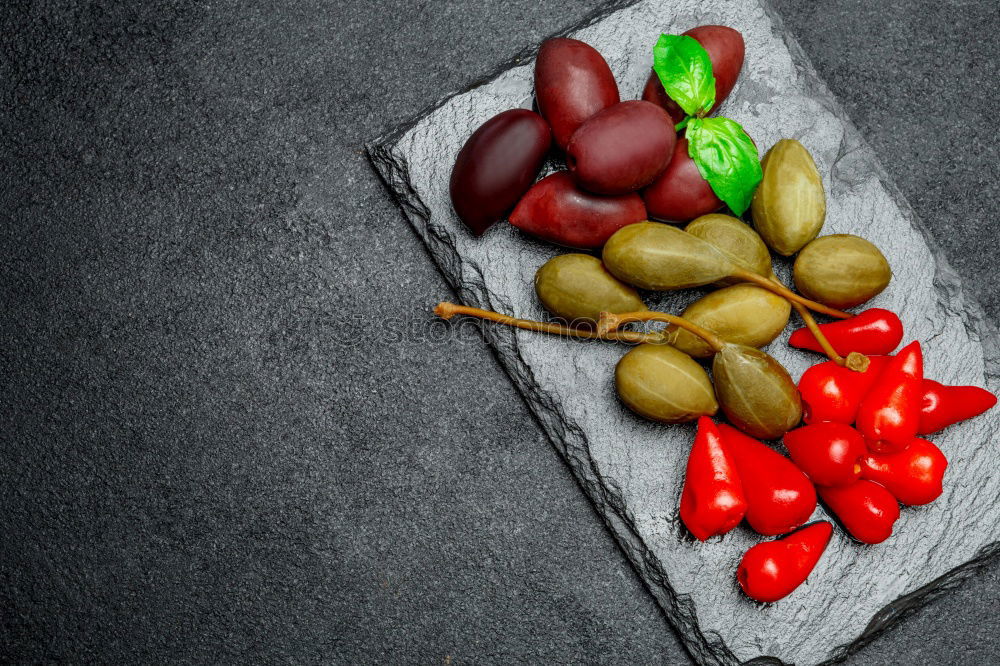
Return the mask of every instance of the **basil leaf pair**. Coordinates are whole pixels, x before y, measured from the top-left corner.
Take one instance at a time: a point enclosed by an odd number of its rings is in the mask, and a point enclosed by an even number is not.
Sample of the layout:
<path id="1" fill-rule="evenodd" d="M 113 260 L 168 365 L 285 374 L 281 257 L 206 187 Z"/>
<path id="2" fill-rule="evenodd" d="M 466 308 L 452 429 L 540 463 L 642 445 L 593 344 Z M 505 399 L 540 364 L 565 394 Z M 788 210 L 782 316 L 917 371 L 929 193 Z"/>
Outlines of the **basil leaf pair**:
<path id="1" fill-rule="evenodd" d="M 668 96 L 683 109 L 687 117 L 678 124 L 678 129 L 685 128 L 689 155 L 717 196 L 737 215 L 742 215 L 749 206 L 755 189 L 762 179 L 762 171 L 756 147 L 740 125 L 728 118 L 703 118 L 716 103 L 716 84 L 710 57 L 702 45 L 692 37 L 684 35 L 661 35 L 653 50 L 655 71 Z"/>

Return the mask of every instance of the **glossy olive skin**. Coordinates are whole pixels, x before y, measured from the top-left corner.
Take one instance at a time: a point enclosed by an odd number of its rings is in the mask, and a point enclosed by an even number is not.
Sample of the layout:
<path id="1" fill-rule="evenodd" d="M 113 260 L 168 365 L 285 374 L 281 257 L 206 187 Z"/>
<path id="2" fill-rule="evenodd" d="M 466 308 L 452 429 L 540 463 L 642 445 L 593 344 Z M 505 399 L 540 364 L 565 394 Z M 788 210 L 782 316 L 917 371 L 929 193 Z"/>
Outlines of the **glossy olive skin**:
<path id="1" fill-rule="evenodd" d="M 714 291 L 691 303 L 681 315 L 685 319 L 717 334 L 724 340 L 753 347 L 761 347 L 773 341 L 786 327 L 792 308 L 787 300 L 765 289 L 746 283 L 742 283 Z M 667 328 L 667 341 L 680 350 L 696 358 L 707 358 L 715 353 L 703 339 L 683 329 L 670 324 Z"/>
<path id="2" fill-rule="evenodd" d="M 772 260 L 770 252 L 757 232 L 747 224 L 737 218 L 722 214 L 708 214 L 695 219 L 685 227 L 685 231 L 707 241 L 715 246 L 738 266 L 768 278 L 772 272 Z M 739 280 L 729 278 L 719 281 L 719 285 L 734 284 Z"/>
<path id="3" fill-rule="evenodd" d="M 700 216 L 718 211 L 724 204 L 715 194 L 708 182 L 702 177 L 695 163 L 688 154 L 688 142 L 686 138 L 681 138 L 676 141 L 673 157 L 664 172 L 641 192 L 650 218 L 663 221 L 686 222 Z"/>
<path id="4" fill-rule="evenodd" d="M 728 26 L 714 25 L 704 25 L 689 30 L 681 34 L 692 37 L 704 47 L 709 56 L 716 81 L 716 100 L 713 111 L 719 107 L 731 92 L 738 78 L 745 59 L 745 45 L 742 33 Z M 686 116 L 684 112 L 666 93 L 655 71 L 652 71 L 643 90 L 642 99 L 657 104 L 665 109 L 676 124 Z"/>
<path id="5" fill-rule="evenodd" d="M 824 222 L 826 209 L 825 194 L 821 176 L 811 155 L 801 143 L 793 139 L 781 139 L 769 150 L 762 161 L 763 178 L 754 194 L 751 204 L 751 211 L 755 227 L 769 247 L 780 254 L 790 257 L 817 236 Z"/>
<path id="6" fill-rule="evenodd" d="M 769 355 L 757 349 L 738 344 L 727 344 L 714 357 L 712 366 L 717 396 L 723 411 L 732 424 L 749 435 L 762 439 L 776 439 L 799 424 L 802 417 L 801 397 L 795 385 L 785 368 Z"/>
<path id="7" fill-rule="evenodd" d="M 654 290 L 672 290 L 706 285 L 731 276 L 736 268 L 730 260 L 711 244 L 674 226 L 653 222 L 642 222 L 621 228 L 605 244 L 602 256 L 604 264 L 611 273 L 624 282 L 643 289 Z"/>
<path id="8" fill-rule="evenodd" d="M 665 423 L 679 423 L 714 414 L 719 409 L 711 381 L 703 368 L 690 357 L 669 345 L 661 344 L 643 344 L 632 349 L 622 357 L 616 367 L 615 382 L 618 394 L 623 403 L 633 411 L 646 418 Z"/>
<path id="9" fill-rule="evenodd" d="M 606 270 L 600 260 L 590 255 L 582 254 L 566 254 L 551 258 L 537 270 L 534 282 L 536 292 L 542 304 L 549 312 L 571 324 L 594 325 L 599 319 L 601 312 L 623 313 L 645 310 L 646 306 L 635 289 L 619 281 Z"/>
<path id="10" fill-rule="evenodd" d="M 569 169 L 577 183 L 583 188 L 598 194 L 617 195 L 636 191 L 650 184 L 663 172 L 673 155 L 677 139 L 673 123 L 667 113 L 661 108 L 648 102 L 632 100 L 620 103 L 602 110 L 589 119 L 575 132 L 566 148 L 566 159 Z"/>
<path id="11" fill-rule="evenodd" d="M 624 226 L 647 219 L 645 207 L 638 194 L 632 193 L 613 197 L 596 195 L 579 188 L 570 174 L 564 170 L 552 174 L 535 183 L 521 199 L 509 217 L 510 223 L 519 229 L 542 239 L 564 246 L 583 249 L 596 249 L 601 247 L 613 233 Z"/>
<path id="12" fill-rule="evenodd" d="M 493 224 L 504 217 L 532 185 L 551 146 L 551 133 L 547 124 L 537 113 L 522 109 L 513 109 L 494 116 L 475 131 L 459 152 L 450 177 L 450 195 L 454 209 L 459 217 L 476 236 L 480 235 Z"/>
<path id="13" fill-rule="evenodd" d="M 535 92 L 538 109 L 551 127 L 557 145 L 565 150 L 573 133 L 589 118 L 598 112 L 619 102 L 620 98 L 617 83 L 607 63 L 598 51 L 582 41 L 565 38 L 552 38 L 542 43 L 536 60 L 534 75 Z"/>
<path id="14" fill-rule="evenodd" d="M 793 269 L 793 276 L 797 289 L 805 296 L 836 308 L 849 308 L 868 301 L 885 289 L 893 277 L 890 265 L 882 253 L 875 245 L 863 238 L 847 234 L 835 234 L 817 238 L 805 246 L 797 256 Z"/>

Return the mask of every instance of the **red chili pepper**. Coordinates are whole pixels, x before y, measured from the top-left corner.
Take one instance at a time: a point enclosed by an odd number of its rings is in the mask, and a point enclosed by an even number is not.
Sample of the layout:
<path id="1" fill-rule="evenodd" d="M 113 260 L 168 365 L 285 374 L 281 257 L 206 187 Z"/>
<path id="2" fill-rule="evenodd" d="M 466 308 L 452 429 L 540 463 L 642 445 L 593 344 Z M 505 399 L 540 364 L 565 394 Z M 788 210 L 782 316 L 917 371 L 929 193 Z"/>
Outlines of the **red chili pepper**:
<path id="1" fill-rule="evenodd" d="M 852 351 L 867 355 L 883 355 L 891 353 L 901 342 L 903 334 L 903 327 L 898 315 L 885 309 L 875 308 L 865 311 L 853 317 L 818 326 L 839 355 L 845 356 Z M 792 333 L 788 341 L 791 346 L 823 353 L 823 349 L 808 328 L 801 328 Z"/>
<path id="2" fill-rule="evenodd" d="M 878 483 L 883 486 L 901 503 L 907 505 L 923 505 L 931 502 L 942 494 L 942 479 L 948 464 L 946 457 L 932 442 L 916 437 L 903 452 L 888 454 L 869 454 L 862 461 L 862 478 Z"/>
<path id="3" fill-rule="evenodd" d="M 680 516 L 686 527 L 698 540 L 705 541 L 711 536 L 724 534 L 736 526 L 744 517 L 747 505 L 742 487 L 732 456 L 728 451 L 716 426 L 710 418 L 704 416 L 699 419 L 696 437 L 688 458 L 685 479 L 680 502 Z"/>
<path id="4" fill-rule="evenodd" d="M 720 424 L 718 428 L 724 443 L 735 461 L 747 503 L 746 518 L 751 527 L 760 534 L 773 536 L 786 533 L 806 522 L 816 508 L 816 492 L 814 486 L 792 461 L 760 442 L 725 424 Z"/>
<path id="5" fill-rule="evenodd" d="M 744 592 L 754 600 L 767 603 L 777 601 L 787 596 L 807 579 L 822 555 L 832 535 L 832 524 L 821 520 L 784 537 L 755 545 L 745 553 L 737 568 L 737 579 Z"/>
<path id="6" fill-rule="evenodd" d="M 856 539 L 864 543 L 873 544 L 881 543 L 891 536 L 893 525 L 900 515 L 899 506 L 894 496 L 884 487 L 874 482 L 862 479 L 848 486 L 832 487 L 819 487 L 819 494 L 823 501 L 836 516 L 847 531 Z"/>
<path id="7" fill-rule="evenodd" d="M 997 402 L 997 397 L 987 390 L 973 386 L 947 386 L 926 378 L 923 383 L 923 392 L 920 422 L 917 434 L 930 434 L 953 424 L 976 416 L 993 407 Z"/>
<path id="8" fill-rule="evenodd" d="M 922 353 L 919 342 L 915 341 L 908 345 L 889 361 L 860 403 L 856 421 L 857 428 L 868 441 L 869 446 L 876 452 L 891 452 L 902 450 L 916 435 L 920 422 L 921 400 L 923 389 Z"/>
<path id="9" fill-rule="evenodd" d="M 824 422 L 832 422 L 848 424 L 854 423 L 860 402 L 883 370 L 890 357 L 886 356 L 871 356 L 869 368 L 861 373 L 838 365 L 833 361 L 828 361 L 814 365 L 804 372 L 799 382 L 798 387 L 802 398 L 804 421 L 808 424 Z"/>
<path id="10" fill-rule="evenodd" d="M 847 485 L 857 481 L 861 473 L 861 459 L 868 453 L 864 438 L 851 426 L 840 423 L 818 423 L 798 428 L 785 434 L 783 441 L 792 459 L 807 476 L 817 485 L 832 486 Z"/>

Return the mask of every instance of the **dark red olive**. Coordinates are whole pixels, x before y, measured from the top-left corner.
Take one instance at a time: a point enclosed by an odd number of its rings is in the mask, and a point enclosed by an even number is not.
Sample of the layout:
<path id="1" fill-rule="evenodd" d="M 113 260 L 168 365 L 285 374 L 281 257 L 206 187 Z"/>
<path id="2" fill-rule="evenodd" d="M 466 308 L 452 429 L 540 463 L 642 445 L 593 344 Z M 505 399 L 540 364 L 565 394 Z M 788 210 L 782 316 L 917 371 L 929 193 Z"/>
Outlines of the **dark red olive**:
<path id="1" fill-rule="evenodd" d="M 594 115 L 575 132 L 566 150 L 566 164 L 579 186 L 598 194 L 617 195 L 635 191 L 653 182 L 663 171 L 671 159 L 677 138 L 673 123 L 662 108 L 645 101 L 625 101 L 608 108 Z"/>
<path id="2" fill-rule="evenodd" d="M 529 110 L 515 109 L 500 113 L 486 122 L 472 134 L 458 154 L 450 179 L 450 195 L 456 213 L 475 235 L 480 235 L 493 224 L 504 217 L 533 183 L 551 146 L 551 133 L 549 127 L 539 115 Z"/>
<path id="3" fill-rule="evenodd" d="M 552 174 L 538 182 L 528 191 L 517 205 L 509 218 L 510 223 L 521 230 L 553 243 L 575 248 L 588 249 L 600 248 L 610 236 L 622 227 L 646 219 L 646 211 L 640 196 L 634 193 L 617 196 L 604 196 L 592 194 L 579 188 L 570 174 L 564 170 Z"/>
<path id="4" fill-rule="evenodd" d="M 745 45 L 741 33 L 730 27 L 718 25 L 706 25 L 694 28 L 683 33 L 692 37 L 704 47 L 710 58 L 716 82 L 716 101 L 713 110 L 718 108 L 728 96 L 735 85 L 744 62 L 745 54 Z M 684 111 L 667 95 L 655 71 L 650 74 L 643 91 L 642 99 L 659 105 L 667 111 L 676 124 L 682 120 L 685 115 Z"/>
<path id="5" fill-rule="evenodd" d="M 688 154 L 688 142 L 685 137 L 677 140 L 672 159 L 664 172 L 641 193 L 650 218 L 663 221 L 686 222 L 702 215 L 714 212 L 722 208 L 723 202 L 717 197 L 709 184 L 701 175 L 697 166 Z"/>
<path id="6" fill-rule="evenodd" d="M 596 113 L 621 101 L 614 76 L 607 63 L 598 51 L 582 41 L 566 38 L 552 38 L 543 43 L 536 58 L 534 83 L 538 110 L 551 126 L 556 143 L 565 150 L 572 135 L 586 120 Z"/>

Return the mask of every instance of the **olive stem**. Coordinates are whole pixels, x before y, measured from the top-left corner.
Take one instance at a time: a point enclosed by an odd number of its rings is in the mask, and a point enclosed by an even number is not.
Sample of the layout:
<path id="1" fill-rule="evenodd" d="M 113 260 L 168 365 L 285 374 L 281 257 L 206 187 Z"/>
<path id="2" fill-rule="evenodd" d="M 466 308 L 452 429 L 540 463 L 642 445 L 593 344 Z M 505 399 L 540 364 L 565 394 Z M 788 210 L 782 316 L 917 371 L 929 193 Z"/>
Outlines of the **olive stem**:
<path id="1" fill-rule="evenodd" d="M 842 319 L 851 318 L 852 314 L 819 303 L 806 298 L 792 291 L 785 286 L 760 275 L 741 268 L 736 268 L 730 276 L 744 281 L 753 283 L 777 294 L 792 302 L 796 302 L 814 311 L 822 313 L 835 318 Z"/>
<path id="2" fill-rule="evenodd" d="M 857 352 L 850 352 L 846 358 L 838 354 L 821 330 L 812 314 L 800 304 L 792 301 L 792 304 L 807 327 L 819 343 L 827 357 L 838 365 L 855 371 L 862 372 L 866 371 L 870 363 L 870 359 L 866 356 Z"/>
<path id="3" fill-rule="evenodd" d="M 870 359 L 863 354 L 853 351 L 848 354 L 846 358 L 839 355 L 822 332 L 814 318 L 808 310 L 802 306 L 793 302 L 793 304 L 801 318 L 829 358 L 840 366 L 859 372 L 863 372 L 867 370 L 870 364 Z"/>
<path id="4" fill-rule="evenodd" d="M 845 364 L 845 360 L 832 346 L 820 329 L 817 323 L 808 310 L 803 306 L 796 302 L 790 302 L 809 330 L 817 340 L 820 346 L 829 359 L 842 366 Z"/>
<path id="5" fill-rule="evenodd" d="M 466 315 L 520 329 L 557 335 L 633 343 L 663 343 L 663 336 L 659 334 L 648 334 L 629 331 L 616 331 L 602 332 L 572 327 L 553 322 L 542 322 L 516 318 L 492 311 L 474 307 L 464 306 L 448 302 L 441 302 L 434 309 L 434 313 L 446 321 L 456 315 Z"/>
<path id="6" fill-rule="evenodd" d="M 808 329 L 813 335 L 829 359 L 836 363 L 837 365 L 861 372 L 866 370 L 870 362 L 866 356 L 852 351 L 846 359 L 838 353 L 829 341 L 808 309 L 798 302 L 789 300 L 789 302 L 799 315 Z M 769 280 L 778 285 L 785 287 L 773 272 Z"/>
<path id="7" fill-rule="evenodd" d="M 681 317 L 665 313 L 647 310 L 628 313 L 616 313 L 602 312 L 598 326 L 598 333 L 608 333 L 616 330 L 621 326 L 628 323 L 644 321 L 658 321 L 673 324 L 688 331 L 701 338 L 717 353 L 722 350 L 725 343 L 718 335 Z"/>

